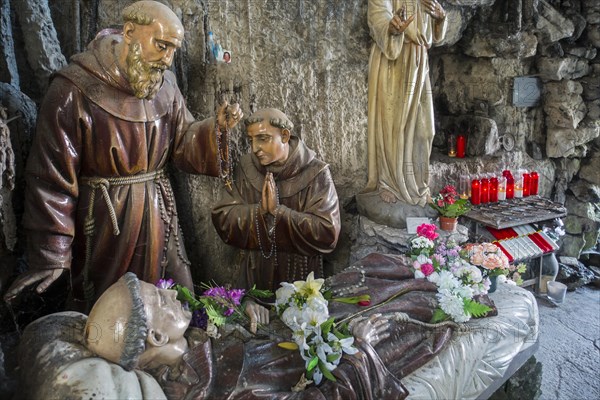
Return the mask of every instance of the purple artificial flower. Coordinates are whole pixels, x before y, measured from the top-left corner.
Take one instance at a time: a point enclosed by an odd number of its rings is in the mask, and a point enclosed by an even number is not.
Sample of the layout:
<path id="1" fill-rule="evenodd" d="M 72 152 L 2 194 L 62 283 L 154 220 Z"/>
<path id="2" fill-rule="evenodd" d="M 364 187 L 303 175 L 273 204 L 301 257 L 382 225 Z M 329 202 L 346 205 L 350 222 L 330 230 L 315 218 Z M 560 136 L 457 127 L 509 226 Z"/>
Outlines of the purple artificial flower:
<path id="1" fill-rule="evenodd" d="M 222 287 L 213 287 L 211 288 L 206 290 L 203 294 L 205 296 L 218 297 L 227 298 L 227 294 L 226 290 Z"/>
<path id="2" fill-rule="evenodd" d="M 241 304 L 241 300 L 245 294 L 245 290 L 243 289 L 232 289 L 228 291 L 228 297 L 235 305 L 239 305 Z"/>
<path id="3" fill-rule="evenodd" d="M 234 309 L 233 308 L 229 308 L 223 312 L 223 314 L 225 317 L 229 317 L 230 316 L 234 313 Z"/>
<path id="4" fill-rule="evenodd" d="M 156 283 L 156 287 L 160 289 L 171 289 L 175 284 L 173 280 L 174 279 L 168 278 L 170 279 L 161 279 Z"/>
<path id="5" fill-rule="evenodd" d="M 195 310 L 192 315 L 192 318 L 190 324 L 191 327 L 196 327 L 201 329 L 206 330 L 208 322 L 208 316 L 204 308 L 200 308 L 202 309 Z"/>

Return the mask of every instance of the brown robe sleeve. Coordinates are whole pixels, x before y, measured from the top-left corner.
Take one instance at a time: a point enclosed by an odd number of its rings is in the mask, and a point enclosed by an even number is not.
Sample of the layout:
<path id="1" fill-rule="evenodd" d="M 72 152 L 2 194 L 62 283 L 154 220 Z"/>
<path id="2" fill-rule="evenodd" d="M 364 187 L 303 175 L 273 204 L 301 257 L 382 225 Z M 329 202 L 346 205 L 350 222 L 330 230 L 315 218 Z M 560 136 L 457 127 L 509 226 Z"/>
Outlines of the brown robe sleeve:
<path id="1" fill-rule="evenodd" d="M 79 193 L 78 178 L 80 166 L 81 144 L 82 131 L 88 129 L 91 120 L 81 93 L 73 84 L 61 77 L 56 77 L 50 86 L 40 111 L 36 131 L 26 169 L 26 192 L 23 224 L 28 233 L 27 249 L 28 263 L 32 269 L 47 269 L 62 268 L 69 269 L 71 265 L 71 247 L 75 231 L 75 213 Z"/>
<path id="2" fill-rule="evenodd" d="M 275 223 L 275 234 L 277 250 L 306 255 L 313 255 L 331 252 L 335 247 L 339 234 L 340 226 L 338 197 L 329 171 L 326 167 L 303 190 L 294 196 L 302 196 L 303 209 L 296 210 L 284 204 L 278 205 Z M 263 249 L 269 249 L 271 244 L 267 234 L 269 223 L 259 211 L 260 193 L 255 190 L 242 171 L 238 169 L 236 184 L 231 191 L 225 191 L 221 200 L 214 208 L 212 214 L 213 224 L 224 242 L 242 249 L 259 250 L 259 244 L 257 233 L 258 228 Z M 290 201 L 296 202 L 297 198 Z"/>
<path id="3" fill-rule="evenodd" d="M 186 106 L 182 95 L 177 87 L 175 87 L 176 91 L 175 100 L 175 121 L 174 125 L 175 131 L 174 149 L 172 155 L 172 159 L 176 167 L 186 172 L 194 174 L 200 174 L 217 177 L 220 171 L 219 167 L 218 140 L 225 144 L 228 139 L 225 133 L 220 134 L 220 139 L 215 132 L 215 118 L 208 118 L 202 121 L 196 121 Z"/>

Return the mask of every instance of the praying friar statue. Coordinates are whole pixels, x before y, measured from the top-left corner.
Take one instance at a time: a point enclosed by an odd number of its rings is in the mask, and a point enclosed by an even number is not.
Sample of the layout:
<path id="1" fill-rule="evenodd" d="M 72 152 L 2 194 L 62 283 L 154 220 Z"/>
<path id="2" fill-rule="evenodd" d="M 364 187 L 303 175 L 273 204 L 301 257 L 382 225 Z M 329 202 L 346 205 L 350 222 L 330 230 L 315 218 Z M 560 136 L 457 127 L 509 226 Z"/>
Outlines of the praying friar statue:
<path id="1" fill-rule="evenodd" d="M 251 147 L 251 153 L 242 156 L 234 176 L 235 185 L 229 190 L 224 191 L 222 198 L 212 211 L 212 220 L 217 232 L 224 242 L 240 249 L 240 272 L 236 282 L 240 287 L 276 290 L 280 283 L 304 279 L 312 271 L 316 277 L 323 277 L 323 264 L 322 255 L 329 253 L 335 248 L 340 232 L 340 215 L 338 197 L 328 165 L 317 158 L 315 153 L 293 131 L 293 124 L 283 111 L 272 108 L 258 110 L 245 120 L 247 134 Z"/>
<path id="2" fill-rule="evenodd" d="M 444 38 L 447 25 L 446 14 L 442 6 L 435 0 L 368 0 L 368 23 L 374 43 L 370 54 L 368 88 L 368 184 L 358 198 L 359 210 L 377 222 L 404 227 L 401 222 L 386 219 L 384 215 L 390 204 L 424 207 L 429 199 L 429 159 L 435 132 L 432 93 L 429 75 L 428 51 L 431 46 Z M 412 216 L 419 213 L 415 207 L 408 207 Z"/>

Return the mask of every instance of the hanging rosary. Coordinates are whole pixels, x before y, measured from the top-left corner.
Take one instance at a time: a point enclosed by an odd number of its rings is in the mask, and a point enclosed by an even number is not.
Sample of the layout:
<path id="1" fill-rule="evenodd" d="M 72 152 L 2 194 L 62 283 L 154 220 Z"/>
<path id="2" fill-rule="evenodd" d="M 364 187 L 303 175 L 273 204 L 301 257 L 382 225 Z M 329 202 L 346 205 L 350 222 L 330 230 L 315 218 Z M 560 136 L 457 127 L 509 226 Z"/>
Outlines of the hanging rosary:
<path id="1" fill-rule="evenodd" d="M 219 176 L 229 190 L 232 190 L 232 172 L 230 146 L 230 133 L 228 125 L 229 113 L 225 108 L 225 131 L 221 133 L 221 128 L 218 122 L 218 113 L 216 114 L 215 121 L 215 131 L 217 144 L 217 148 L 219 171 Z M 225 135 L 225 140 L 221 140 L 223 135 Z"/>

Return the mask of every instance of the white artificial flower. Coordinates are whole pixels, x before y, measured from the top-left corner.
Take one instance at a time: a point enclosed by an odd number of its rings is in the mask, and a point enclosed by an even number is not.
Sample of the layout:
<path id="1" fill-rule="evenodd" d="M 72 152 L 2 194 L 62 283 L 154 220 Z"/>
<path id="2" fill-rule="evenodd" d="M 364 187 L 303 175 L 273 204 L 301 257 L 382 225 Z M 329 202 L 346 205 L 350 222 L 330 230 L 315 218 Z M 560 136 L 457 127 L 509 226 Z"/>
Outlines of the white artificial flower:
<path id="1" fill-rule="evenodd" d="M 275 296 L 276 294 L 276 299 L 275 303 L 278 308 L 281 305 L 287 305 L 290 299 L 296 292 L 296 287 L 292 284 L 286 282 L 282 282 L 280 288 L 276 290 Z"/>
<path id="2" fill-rule="evenodd" d="M 483 295 L 488 293 L 488 289 L 486 289 L 484 284 L 480 282 L 481 283 L 475 283 L 471 285 L 471 287 L 473 291 L 473 295 Z"/>
<path id="3" fill-rule="evenodd" d="M 302 310 L 298 309 L 298 307 L 294 304 L 286 309 L 281 315 L 281 319 L 292 331 L 296 331 L 302 328 L 300 326 L 302 321 Z"/>
<path id="4" fill-rule="evenodd" d="M 452 318 L 455 322 L 467 322 L 470 318 L 464 311 L 464 302 L 463 298 L 453 294 L 450 290 L 446 289 L 440 289 L 437 295 L 441 309 Z"/>
<path id="5" fill-rule="evenodd" d="M 292 338 L 294 341 L 298 346 L 302 354 L 302 350 L 306 350 L 310 349 L 306 341 L 306 337 L 304 329 L 300 329 L 293 332 Z"/>
<path id="6" fill-rule="evenodd" d="M 439 289 L 453 289 L 459 286 L 460 286 L 460 282 L 458 280 L 454 275 L 454 274 L 449 271 L 445 270 L 444 270 L 439 273 L 440 275 L 438 285 Z"/>
<path id="7" fill-rule="evenodd" d="M 324 341 L 321 335 L 317 335 L 311 340 L 310 345 L 314 346 L 315 352 L 319 359 L 327 370 L 331 371 L 337 367 L 327 360 L 327 356 L 335 352 L 328 342 Z"/>
<path id="8" fill-rule="evenodd" d="M 419 270 L 415 270 L 414 275 L 415 278 L 418 279 L 424 278 L 426 277 L 424 273 Z"/>
<path id="9" fill-rule="evenodd" d="M 440 279 L 440 275 L 439 273 L 434 271 L 434 272 L 427 277 L 428 281 L 429 281 L 436 284 L 438 283 Z"/>
<path id="10" fill-rule="evenodd" d="M 328 313 L 324 313 L 320 311 L 312 309 L 307 307 L 303 310 L 300 319 L 305 323 L 310 326 L 315 327 L 319 326 L 323 323 L 328 320 Z"/>
<path id="11" fill-rule="evenodd" d="M 315 312 L 319 312 L 326 316 L 325 320 L 326 319 L 327 319 L 329 315 L 328 306 L 328 301 L 321 297 L 314 296 L 314 297 L 309 298 L 306 303 L 306 307 L 311 309 L 315 311 Z"/>
<path id="12" fill-rule="evenodd" d="M 328 337 L 328 341 L 331 343 L 334 350 L 343 352 L 350 355 L 354 354 L 358 352 L 357 348 L 353 346 L 354 340 L 353 336 L 346 337 L 348 338 L 338 339 L 333 333 L 329 333 Z M 339 359 L 335 362 L 336 366 L 339 362 Z"/>
<path id="13" fill-rule="evenodd" d="M 323 375 L 319 368 L 315 368 L 314 370 L 313 368 L 313 375 L 312 380 L 314 381 L 315 385 L 319 385 L 322 380 L 323 376 Z"/>
<path id="14" fill-rule="evenodd" d="M 418 256 L 416 260 L 420 265 L 425 264 L 427 263 L 432 264 L 432 260 L 428 257 L 422 254 Z"/>
<path id="15" fill-rule="evenodd" d="M 469 286 L 461 285 L 454 289 L 454 293 L 456 294 L 464 299 L 472 299 L 472 298 L 474 294 L 473 289 Z"/>
<path id="16" fill-rule="evenodd" d="M 320 290 L 325 280 L 321 278 L 317 279 L 314 279 L 314 272 L 311 272 L 307 277 L 306 281 L 295 281 L 294 285 L 296 289 L 301 295 L 305 296 L 309 299 L 312 297 L 318 297 L 323 298 Z"/>
<path id="17" fill-rule="evenodd" d="M 434 246 L 434 242 L 424 237 L 418 236 L 411 241 L 411 247 L 419 249 L 428 248 L 433 248 Z"/>

